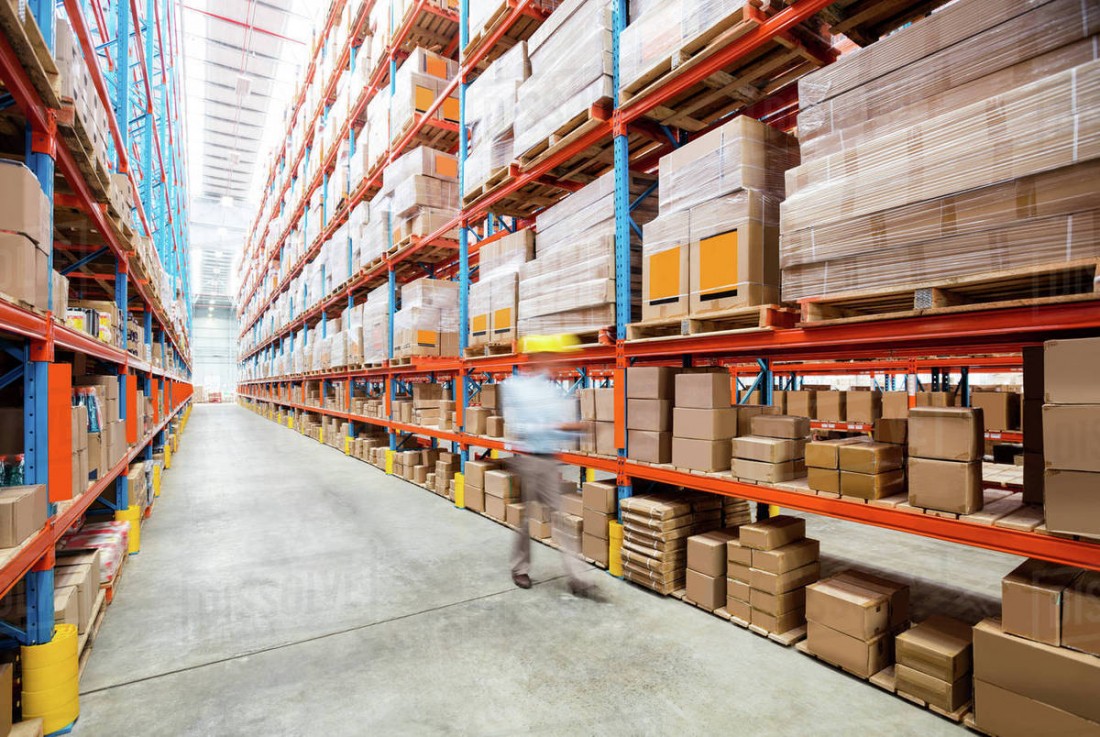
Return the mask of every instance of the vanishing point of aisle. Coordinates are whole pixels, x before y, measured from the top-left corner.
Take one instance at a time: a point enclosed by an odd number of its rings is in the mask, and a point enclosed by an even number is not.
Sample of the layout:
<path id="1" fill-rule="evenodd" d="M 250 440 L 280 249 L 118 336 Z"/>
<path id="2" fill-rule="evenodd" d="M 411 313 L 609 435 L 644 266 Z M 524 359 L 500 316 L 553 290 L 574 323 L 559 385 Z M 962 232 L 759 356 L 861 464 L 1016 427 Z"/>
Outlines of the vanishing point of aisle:
<path id="1" fill-rule="evenodd" d="M 131 558 L 84 675 L 76 735 L 231 735 L 608 734 L 824 734 L 961 735 L 961 728 L 799 654 L 669 598 L 662 598 L 591 569 L 603 601 L 576 599 L 567 592 L 557 551 L 534 544 L 531 591 L 516 589 L 508 577 L 511 531 L 478 515 L 457 510 L 447 501 L 233 405 L 197 405 L 143 539 L 143 551 Z"/>

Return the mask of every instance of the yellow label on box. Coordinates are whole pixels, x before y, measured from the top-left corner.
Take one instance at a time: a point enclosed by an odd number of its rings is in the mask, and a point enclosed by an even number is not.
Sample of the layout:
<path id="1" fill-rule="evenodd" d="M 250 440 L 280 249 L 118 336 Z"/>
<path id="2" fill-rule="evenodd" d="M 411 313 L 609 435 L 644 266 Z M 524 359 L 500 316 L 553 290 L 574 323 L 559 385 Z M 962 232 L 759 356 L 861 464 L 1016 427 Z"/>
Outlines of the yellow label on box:
<path id="1" fill-rule="evenodd" d="M 435 169 L 437 174 L 442 177 L 458 178 L 458 164 L 456 158 L 442 154 L 435 155 Z"/>
<path id="2" fill-rule="evenodd" d="M 457 122 L 460 116 L 460 111 L 459 100 L 454 97 L 449 97 L 443 102 L 442 109 L 442 114 L 444 119 L 448 121 Z"/>
<path id="3" fill-rule="evenodd" d="M 479 336 L 487 334 L 488 330 L 488 314 L 479 314 L 481 315 L 476 315 L 471 318 L 471 331 L 474 335 Z"/>
<path id="4" fill-rule="evenodd" d="M 494 332 L 506 332 L 512 329 L 513 325 L 512 320 L 512 307 L 506 307 L 494 311 L 493 316 L 493 324 Z"/>
<path id="5" fill-rule="evenodd" d="M 443 80 L 447 80 L 447 65 L 445 60 L 437 57 L 429 56 L 425 60 L 425 73 Z"/>
<path id="6" fill-rule="evenodd" d="M 425 113 L 435 101 L 436 95 L 435 90 L 416 85 L 414 89 L 414 107 L 416 112 L 421 113 Z"/>
<path id="7" fill-rule="evenodd" d="M 438 334 L 436 331 L 424 330 L 417 330 L 417 345 L 423 347 L 434 347 L 438 345 Z"/>
<path id="8" fill-rule="evenodd" d="M 700 241 L 699 252 L 700 259 L 699 268 L 700 294 L 706 298 L 716 298 L 735 295 L 738 282 L 738 230 L 728 232 Z"/>
<path id="9" fill-rule="evenodd" d="M 663 301 L 671 301 L 681 297 L 681 245 L 649 256 L 649 303 L 653 304 Z"/>

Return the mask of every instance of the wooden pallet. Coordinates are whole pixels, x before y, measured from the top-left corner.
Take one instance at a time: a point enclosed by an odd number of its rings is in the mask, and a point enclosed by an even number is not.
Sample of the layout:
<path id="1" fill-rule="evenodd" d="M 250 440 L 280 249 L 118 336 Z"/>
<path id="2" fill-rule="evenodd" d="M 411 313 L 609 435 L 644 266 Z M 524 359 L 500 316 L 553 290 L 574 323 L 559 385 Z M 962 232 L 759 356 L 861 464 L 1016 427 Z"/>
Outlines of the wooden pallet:
<path id="1" fill-rule="evenodd" d="M 510 355 L 516 353 L 516 344 L 512 341 L 506 342 L 490 343 L 467 347 L 464 352 L 464 358 L 478 358 L 496 356 Z"/>
<path id="2" fill-rule="evenodd" d="M 1097 280 L 1098 262 L 1094 259 L 1084 259 L 909 284 L 886 289 L 862 290 L 833 295 L 800 299 L 801 319 L 804 323 L 828 324 L 996 309 L 1037 306 L 1100 299 L 1100 284 Z"/>
<path id="3" fill-rule="evenodd" d="M 429 0 L 421 10 L 418 3 L 413 3 L 409 12 L 418 14 L 412 21 L 409 31 L 400 48 L 407 53 L 419 46 L 438 53 L 449 49 L 459 33 L 458 9 L 445 0 Z M 396 27 L 400 28 L 404 26 L 408 17 L 407 13 L 405 17 Z"/>
<path id="4" fill-rule="evenodd" d="M 79 636 L 78 641 L 79 673 L 81 676 L 85 668 L 106 612 L 106 590 L 101 588 L 96 597 L 92 613 L 91 622 L 84 634 Z"/>
<path id="5" fill-rule="evenodd" d="M 459 140 L 458 122 L 443 120 L 438 110 L 432 118 L 427 119 L 412 138 L 405 151 L 418 146 L 423 146 L 442 151 L 451 151 L 456 148 Z M 405 122 L 399 132 L 391 138 L 391 146 L 395 145 L 404 138 L 423 116 L 419 113 L 415 113 Z"/>
<path id="6" fill-rule="evenodd" d="M 954 711 L 950 712 L 929 703 L 915 696 L 898 691 L 896 687 L 896 677 L 894 665 L 890 665 L 869 678 L 869 682 L 877 687 L 909 702 L 933 712 L 956 723 L 960 723 L 972 711 L 972 701 L 968 702 Z"/>
<path id="7" fill-rule="evenodd" d="M 646 117 L 660 124 L 692 131 L 703 130 L 733 112 L 763 99 L 809 72 L 831 62 L 836 56 L 822 33 L 820 21 L 808 21 L 783 34 L 778 35 L 647 112 Z M 627 106 L 632 99 L 649 95 L 703 66 L 742 37 L 751 32 L 766 19 L 765 12 L 747 6 L 689 44 L 677 49 L 650 69 L 638 79 L 626 85 L 619 98 Z"/>
<path id="8" fill-rule="evenodd" d="M 483 70 L 493 61 L 503 55 L 518 43 L 531 37 L 549 13 L 536 8 L 533 3 L 525 13 L 516 18 L 508 28 L 504 31 L 478 64 L 476 69 Z M 506 22 L 511 11 L 516 3 L 503 0 L 483 26 L 478 29 L 471 29 L 471 39 L 462 52 L 461 58 L 465 60 L 477 53 L 490 37 L 494 36 Z"/>
<path id="9" fill-rule="evenodd" d="M 479 201 L 497 189 L 509 179 L 510 171 L 510 167 L 504 166 L 489 174 L 484 181 L 464 194 L 462 199 L 464 207 L 468 208 L 474 206 Z"/>
<path id="10" fill-rule="evenodd" d="M 25 70 L 32 85 L 46 107 L 55 109 L 60 107 L 61 76 L 34 16 L 23 0 L 0 0 L 0 28 L 15 54 L 16 59 Z"/>
<path id="11" fill-rule="evenodd" d="M 81 118 L 70 101 L 63 100 L 57 112 L 58 132 L 67 145 L 97 202 L 110 204 L 109 192 L 111 184 L 109 176 L 102 163 L 95 154 L 95 150 Z"/>
<path id="12" fill-rule="evenodd" d="M 776 305 L 758 305 L 697 314 L 686 317 L 656 319 L 630 324 L 627 328 L 627 340 L 633 341 L 724 332 L 742 332 L 752 330 L 793 327 L 797 320 L 798 314 L 796 310 Z"/>

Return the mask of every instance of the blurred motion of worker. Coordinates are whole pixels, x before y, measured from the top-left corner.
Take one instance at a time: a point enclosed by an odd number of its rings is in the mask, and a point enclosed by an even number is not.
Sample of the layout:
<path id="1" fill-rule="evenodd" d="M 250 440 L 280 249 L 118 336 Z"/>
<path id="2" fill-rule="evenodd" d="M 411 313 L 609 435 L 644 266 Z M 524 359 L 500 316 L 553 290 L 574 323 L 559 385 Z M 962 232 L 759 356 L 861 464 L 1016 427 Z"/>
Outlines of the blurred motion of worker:
<path id="1" fill-rule="evenodd" d="M 578 340 L 574 335 L 529 336 L 521 341 L 520 351 L 529 356 L 519 375 L 511 377 L 502 384 L 505 426 L 521 452 L 510 461 L 521 478 L 521 492 L 525 508 L 513 549 L 511 560 L 513 582 L 520 588 L 531 588 L 530 572 L 531 541 L 528 532 L 528 511 L 532 502 L 537 502 L 553 513 L 560 509 L 563 480 L 555 453 L 570 447 L 572 440 L 583 427 L 575 415 L 575 406 L 551 376 L 550 367 L 559 354 L 577 350 Z M 577 541 L 566 534 L 563 558 L 571 592 L 577 596 L 592 596 L 595 587 L 580 578 L 584 568 L 578 559 Z"/>

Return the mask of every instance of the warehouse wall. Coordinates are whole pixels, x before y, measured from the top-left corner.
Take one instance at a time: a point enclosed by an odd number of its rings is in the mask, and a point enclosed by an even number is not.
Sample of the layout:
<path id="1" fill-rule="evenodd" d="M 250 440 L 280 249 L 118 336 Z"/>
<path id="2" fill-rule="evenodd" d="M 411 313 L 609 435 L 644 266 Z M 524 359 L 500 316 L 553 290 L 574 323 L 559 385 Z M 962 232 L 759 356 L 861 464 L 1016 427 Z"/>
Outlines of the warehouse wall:
<path id="1" fill-rule="evenodd" d="M 234 390 L 237 379 L 237 369 L 236 365 L 237 347 L 236 343 L 237 325 L 232 312 L 227 310 L 217 310 L 213 316 L 208 316 L 205 311 L 195 314 L 194 321 L 193 343 L 194 349 L 193 375 L 195 386 L 203 386 L 209 391 L 230 392 Z"/>

